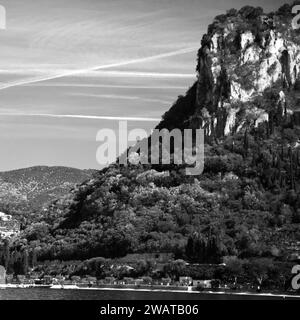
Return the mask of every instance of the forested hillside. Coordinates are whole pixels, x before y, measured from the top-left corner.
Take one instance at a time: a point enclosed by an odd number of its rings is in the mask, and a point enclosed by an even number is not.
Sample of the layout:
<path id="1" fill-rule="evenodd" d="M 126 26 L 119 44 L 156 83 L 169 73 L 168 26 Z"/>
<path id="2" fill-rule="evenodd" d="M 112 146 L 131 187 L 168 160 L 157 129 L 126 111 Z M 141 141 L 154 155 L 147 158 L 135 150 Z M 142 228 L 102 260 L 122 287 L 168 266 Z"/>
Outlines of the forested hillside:
<path id="1" fill-rule="evenodd" d="M 4 172 L 0 172 L 0 211 L 6 212 L 22 220 L 28 220 L 28 223 L 34 222 L 38 215 L 42 213 L 42 209 L 48 205 L 52 201 L 68 192 L 71 188 L 80 183 L 91 178 L 94 170 L 82 170 L 65 167 L 55 167 L 38 166 L 28 168 Z"/>
<path id="2" fill-rule="evenodd" d="M 291 6 L 285 5 L 275 13 L 264 14 L 261 8 L 245 7 L 238 11 L 233 9 L 215 19 L 203 37 L 196 67 L 198 78 L 185 95 L 180 97 L 164 115 L 158 127 L 170 129 L 201 128 L 205 129 L 205 165 L 203 175 L 186 177 L 178 166 L 130 165 L 126 167 L 114 164 L 97 173 L 94 177 L 53 202 L 36 223 L 29 225 L 11 245 L 11 251 L 34 251 L 39 261 L 52 260 L 83 260 L 98 257 L 113 259 L 134 253 L 172 253 L 174 258 L 196 263 L 221 263 L 226 256 L 233 256 L 240 260 L 264 258 L 279 262 L 287 262 L 291 254 L 300 250 L 300 81 L 300 32 L 291 28 Z M 165 170 L 170 170 L 170 175 L 165 174 Z"/>

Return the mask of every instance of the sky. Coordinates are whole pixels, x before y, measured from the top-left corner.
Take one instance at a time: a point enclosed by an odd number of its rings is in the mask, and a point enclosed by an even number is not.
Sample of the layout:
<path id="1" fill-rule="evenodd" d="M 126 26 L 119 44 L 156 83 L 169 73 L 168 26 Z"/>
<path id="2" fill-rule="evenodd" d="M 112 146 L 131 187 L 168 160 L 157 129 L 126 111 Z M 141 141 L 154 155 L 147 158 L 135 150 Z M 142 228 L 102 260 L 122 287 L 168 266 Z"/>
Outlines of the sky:
<path id="1" fill-rule="evenodd" d="M 10 170 L 38 165 L 58 165 L 82 168 L 101 168 L 96 159 L 96 151 L 100 144 L 96 140 L 97 131 L 104 128 L 114 129 L 118 135 L 119 119 L 127 119 L 129 128 L 143 128 L 148 132 L 159 122 L 161 115 L 169 109 L 179 95 L 183 95 L 196 79 L 195 69 L 197 52 L 203 34 L 216 15 L 224 13 L 231 8 L 240 8 L 245 5 L 262 6 L 267 12 L 278 8 L 284 1 L 278 0 L 250 0 L 244 1 L 236 0 L 221 1 L 217 0 L 59 0 L 0 0 L 0 5 L 6 8 L 6 30 L 0 30 L 0 171 Z"/>

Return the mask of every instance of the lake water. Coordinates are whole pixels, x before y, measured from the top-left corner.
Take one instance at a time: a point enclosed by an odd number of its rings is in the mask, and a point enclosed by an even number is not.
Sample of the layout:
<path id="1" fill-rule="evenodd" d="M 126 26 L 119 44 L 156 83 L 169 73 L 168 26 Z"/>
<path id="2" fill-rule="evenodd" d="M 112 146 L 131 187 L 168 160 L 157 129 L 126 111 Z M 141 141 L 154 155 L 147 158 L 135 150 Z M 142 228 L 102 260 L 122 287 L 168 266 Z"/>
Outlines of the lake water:
<path id="1" fill-rule="evenodd" d="M 248 299 L 253 300 L 255 299 L 282 300 L 282 297 L 270 296 L 230 295 L 226 294 L 191 293 L 165 292 L 126 291 L 104 290 L 61 290 L 36 288 L 30 289 L 17 289 L 8 288 L 0 290 L 0 300 L 234 300 L 243 300 Z"/>

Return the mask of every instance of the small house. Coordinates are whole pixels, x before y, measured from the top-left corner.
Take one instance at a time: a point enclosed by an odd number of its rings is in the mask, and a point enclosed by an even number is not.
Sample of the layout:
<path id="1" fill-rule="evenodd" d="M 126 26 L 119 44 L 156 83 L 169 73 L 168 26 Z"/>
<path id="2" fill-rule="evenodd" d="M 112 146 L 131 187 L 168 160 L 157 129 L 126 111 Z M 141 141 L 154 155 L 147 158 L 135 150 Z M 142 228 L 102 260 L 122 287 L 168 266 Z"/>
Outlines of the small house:
<path id="1" fill-rule="evenodd" d="M 172 281 L 171 278 L 162 278 L 161 281 L 161 285 L 169 286 L 170 285 Z"/>
<path id="2" fill-rule="evenodd" d="M 201 287 L 207 289 L 212 288 L 211 280 L 193 280 L 193 286 L 196 287 Z"/>
<path id="3" fill-rule="evenodd" d="M 130 285 L 134 285 L 135 283 L 135 279 L 134 279 L 130 277 L 124 277 L 124 279 L 123 280 L 125 284 Z"/>
<path id="4" fill-rule="evenodd" d="M 188 286 L 192 285 L 193 281 L 194 280 L 190 277 L 179 277 L 179 282 L 181 286 Z"/>

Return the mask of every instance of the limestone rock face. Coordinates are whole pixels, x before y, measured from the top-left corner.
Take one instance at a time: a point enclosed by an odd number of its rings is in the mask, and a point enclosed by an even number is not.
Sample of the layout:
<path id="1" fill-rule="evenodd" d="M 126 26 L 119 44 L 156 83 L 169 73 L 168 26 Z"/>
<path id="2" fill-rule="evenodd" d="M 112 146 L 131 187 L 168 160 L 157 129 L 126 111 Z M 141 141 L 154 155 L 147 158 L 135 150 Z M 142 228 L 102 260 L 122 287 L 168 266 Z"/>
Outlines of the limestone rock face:
<path id="1" fill-rule="evenodd" d="M 287 90 L 292 89 L 299 77 L 300 71 L 300 36 L 292 28 L 290 24 L 283 22 L 282 18 L 275 14 L 265 15 L 261 13 L 256 15 L 254 19 L 245 18 L 239 11 L 235 16 L 225 15 L 216 18 L 213 24 L 209 26 L 208 33 L 203 36 L 198 56 L 197 74 L 198 74 L 196 97 L 196 113 L 201 119 L 201 126 L 208 129 L 206 130 L 209 135 L 221 136 L 230 134 L 234 130 L 241 129 L 244 125 L 238 122 L 236 115 L 240 110 L 239 104 L 249 104 L 246 114 L 251 115 L 253 123 L 256 127 L 261 122 L 269 120 L 268 112 L 262 108 L 251 107 L 251 102 L 259 96 L 263 96 L 266 90 L 275 86 Z M 285 104 L 284 92 L 282 90 L 278 96 L 278 103 L 274 107 Z M 205 108 L 204 115 L 201 110 Z"/>

